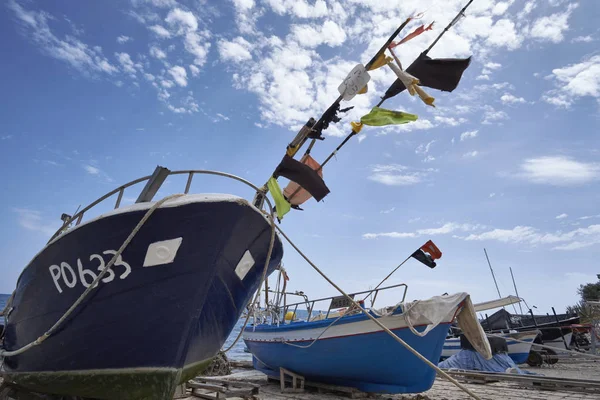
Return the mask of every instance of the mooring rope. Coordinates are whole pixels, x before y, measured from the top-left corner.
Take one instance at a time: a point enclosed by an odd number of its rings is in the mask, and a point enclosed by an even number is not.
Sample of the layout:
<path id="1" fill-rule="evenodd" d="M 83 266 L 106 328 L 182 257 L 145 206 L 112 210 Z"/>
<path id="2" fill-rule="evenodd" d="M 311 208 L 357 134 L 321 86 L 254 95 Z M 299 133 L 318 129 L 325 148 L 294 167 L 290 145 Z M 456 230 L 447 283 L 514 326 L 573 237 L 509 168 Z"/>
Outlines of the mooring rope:
<path id="1" fill-rule="evenodd" d="M 70 315 L 83 301 L 91 291 L 95 289 L 98 283 L 112 267 L 132 240 L 154 212 L 163 204 L 167 201 L 183 196 L 183 194 L 175 194 L 166 197 L 158 201 L 148 210 L 144 216 L 132 231 L 106 266 L 72 305 L 52 327 L 42 335 L 30 343 L 16 350 L 12 351 L 0 350 L 0 357 L 8 357 L 21 354 L 30 349 L 41 344 L 60 327 L 63 323 Z"/>
<path id="2" fill-rule="evenodd" d="M 398 336 L 393 333 L 390 329 L 385 326 L 377 319 L 371 315 L 368 311 L 364 309 L 351 297 L 346 293 L 319 269 L 291 240 L 283 231 L 279 226 L 275 226 L 279 232 L 288 242 L 313 268 L 318 273 L 339 292 L 363 312 L 363 313 L 383 330 L 414 355 L 434 370 L 440 375 L 455 385 L 474 399 L 481 400 L 477 395 L 430 361 Z"/>

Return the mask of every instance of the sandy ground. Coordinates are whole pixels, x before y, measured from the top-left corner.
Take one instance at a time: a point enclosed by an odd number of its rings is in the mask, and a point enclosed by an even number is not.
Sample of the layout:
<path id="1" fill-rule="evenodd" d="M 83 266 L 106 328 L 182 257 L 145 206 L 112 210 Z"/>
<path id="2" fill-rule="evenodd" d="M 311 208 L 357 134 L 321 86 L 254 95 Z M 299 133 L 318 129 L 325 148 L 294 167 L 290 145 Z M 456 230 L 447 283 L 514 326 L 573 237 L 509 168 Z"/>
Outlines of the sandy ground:
<path id="1" fill-rule="evenodd" d="M 584 393 L 572 391 L 560 391 L 533 389 L 515 382 L 499 382 L 483 384 L 463 384 L 482 399 L 491 400 L 519 400 L 523 399 L 540 400 L 600 400 L 600 393 Z M 268 383 L 266 377 L 259 372 L 252 370 L 238 370 L 233 374 L 219 379 L 235 380 L 254 383 L 261 385 L 258 399 L 266 399 L 281 400 L 285 399 L 308 400 L 337 400 L 349 397 L 333 393 L 317 393 L 309 389 L 304 393 L 281 393 L 279 383 Z M 600 380 L 600 361 L 578 360 L 568 360 L 551 366 L 545 365 L 539 368 L 522 368 L 548 377 L 554 377 L 575 379 Z M 468 395 L 446 380 L 438 377 L 430 390 L 421 394 L 413 395 L 371 395 L 365 398 L 385 400 L 456 400 L 471 399 Z M 186 400 L 195 399 L 192 397 Z"/>
<path id="2" fill-rule="evenodd" d="M 600 400 L 600 393 L 586 393 L 571 391 L 542 390 L 530 388 L 522 384 L 514 382 L 498 382 L 483 384 L 465 383 L 463 384 L 483 400 L 519 400 L 523 399 L 540 400 Z M 236 369 L 232 375 L 212 378 L 252 383 L 260 385 L 258 399 L 284 400 L 288 399 L 301 400 L 337 400 L 350 398 L 348 396 L 330 392 L 319 393 L 309 388 L 303 393 L 281 393 L 279 383 L 268 382 L 266 376 L 257 371 L 249 369 Z M 565 360 L 551 366 L 545 365 L 539 368 L 524 367 L 526 370 L 549 377 L 592 380 L 600 382 L 600 361 L 585 360 Z M 385 400 L 455 400 L 471 399 L 468 395 L 446 380 L 438 377 L 430 390 L 421 394 L 411 395 L 372 395 L 360 394 L 363 398 Z M 189 397 L 181 400 L 197 400 L 197 397 Z"/>

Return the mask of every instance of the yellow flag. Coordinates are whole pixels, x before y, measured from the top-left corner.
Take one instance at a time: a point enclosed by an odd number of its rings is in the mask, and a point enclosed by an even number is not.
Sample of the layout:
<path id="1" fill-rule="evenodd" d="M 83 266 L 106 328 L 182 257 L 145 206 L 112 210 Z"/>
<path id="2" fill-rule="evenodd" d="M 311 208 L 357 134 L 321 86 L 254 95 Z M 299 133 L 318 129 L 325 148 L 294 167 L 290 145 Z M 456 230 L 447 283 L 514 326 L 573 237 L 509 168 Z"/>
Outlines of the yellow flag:
<path id="1" fill-rule="evenodd" d="M 360 122 L 365 125 L 375 126 L 379 126 L 401 124 L 407 123 L 418 119 L 417 115 L 396 111 L 389 110 L 377 107 L 374 107 L 369 113 L 361 118 Z"/>
<path id="2" fill-rule="evenodd" d="M 379 68 L 393 61 L 393 58 L 387 56 L 383 51 L 372 64 L 368 69 L 368 71 L 374 70 Z"/>
<path id="3" fill-rule="evenodd" d="M 283 219 L 283 216 L 289 212 L 291 208 L 290 204 L 284 197 L 277 181 L 273 176 L 267 181 L 267 186 L 275 202 L 277 215 L 279 219 Z"/>

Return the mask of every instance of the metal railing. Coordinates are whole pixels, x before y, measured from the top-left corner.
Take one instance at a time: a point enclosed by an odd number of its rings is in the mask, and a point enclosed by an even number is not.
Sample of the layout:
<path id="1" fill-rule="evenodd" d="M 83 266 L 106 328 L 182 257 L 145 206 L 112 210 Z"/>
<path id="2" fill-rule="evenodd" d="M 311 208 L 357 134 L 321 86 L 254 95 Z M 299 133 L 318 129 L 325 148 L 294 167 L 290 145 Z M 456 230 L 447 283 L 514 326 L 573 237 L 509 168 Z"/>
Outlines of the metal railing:
<path id="1" fill-rule="evenodd" d="M 109 192 L 82 209 L 71 217 L 65 218 L 62 226 L 53 234 L 48 243 L 52 242 L 63 233 L 68 231 L 73 223 L 77 226 L 81 224 L 84 214 L 91 209 L 116 194 L 118 194 L 113 210 L 120 207 L 125 189 L 142 182 L 148 181 L 146 185 L 138 197 L 136 203 L 150 202 L 167 177 L 177 175 L 188 175 L 186 184 L 184 194 L 188 194 L 195 174 L 226 176 L 223 172 L 208 170 L 185 170 L 171 171 L 163 167 L 157 166 L 153 174 L 129 182 Z"/>
<path id="2" fill-rule="evenodd" d="M 298 307 L 305 306 L 307 313 L 306 322 L 309 322 L 316 317 L 312 315 L 315 310 L 315 304 L 321 302 L 330 301 L 327 311 L 324 319 L 328 319 L 332 310 L 343 307 L 335 307 L 334 300 L 342 297 L 338 296 L 334 296 L 311 300 L 310 300 L 302 293 L 301 297 L 305 297 L 305 301 L 296 303 L 286 304 L 279 311 L 280 320 L 284 324 L 293 322 L 293 318 L 289 320 L 285 319 L 286 314 L 291 311 L 293 312 L 293 317 L 297 316 Z M 353 298 L 358 295 L 365 295 L 364 299 L 371 297 L 371 309 L 374 305 L 378 294 L 382 291 L 402 287 L 404 288 L 401 300 L 398 302 L 401 303 L 405 301 L 408 286 L 403 283 L 386 287 L 357 292 L 348 295 Z M 295 293 L 287 293 L 285 294 L 300 295 Z"/>

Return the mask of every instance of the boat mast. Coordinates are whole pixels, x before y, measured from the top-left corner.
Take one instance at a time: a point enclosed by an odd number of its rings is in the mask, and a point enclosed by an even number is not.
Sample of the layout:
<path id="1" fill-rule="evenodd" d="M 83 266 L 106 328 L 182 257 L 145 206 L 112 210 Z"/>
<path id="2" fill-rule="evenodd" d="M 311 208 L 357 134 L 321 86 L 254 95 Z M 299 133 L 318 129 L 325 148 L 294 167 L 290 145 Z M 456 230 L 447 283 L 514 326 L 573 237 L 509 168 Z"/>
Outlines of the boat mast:
<path id="1" fill-rule="evenodd" d="M 484 247 L 484 252 L 492 275 L 499 298 L 501 298 L 502 297 L 496 280 L 495 275 L 490 262 L 486 249 Z"/>
<path id="2" fill-rule="evenodd" d="M 513 283 L 513 285 L 515 290 L 516 296 L 520 298 L 515 281 L 511 266 L 510 268 L 509 266 L 510 274 L 511 272 L 511 276 Z M 521 303 L 520 301 L 519 304 L 520 313 L 523 314 Z"/>

